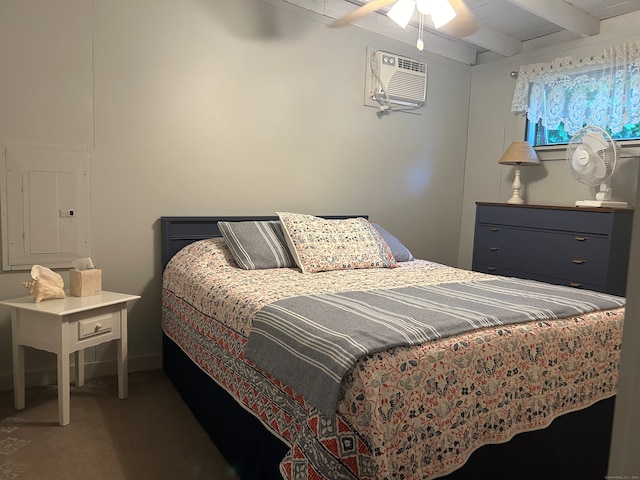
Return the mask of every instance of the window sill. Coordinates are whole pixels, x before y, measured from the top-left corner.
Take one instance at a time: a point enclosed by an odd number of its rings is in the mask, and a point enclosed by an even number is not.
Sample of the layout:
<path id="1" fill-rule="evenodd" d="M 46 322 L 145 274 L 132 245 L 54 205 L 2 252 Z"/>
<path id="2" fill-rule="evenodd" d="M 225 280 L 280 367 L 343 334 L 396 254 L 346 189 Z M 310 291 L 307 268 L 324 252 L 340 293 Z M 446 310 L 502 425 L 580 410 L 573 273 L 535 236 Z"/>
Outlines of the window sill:
<path id="1" fill-rule="evenodd" d="M 559 144 L 561 145 L 539 146 L 534 147 L 534 149 L 538 154 L 541 161 L 566 160 L 566 154 L 567 144 Z M 622 152 L 619 158 L 636 158 L 640 157 L 640 140 L 626 140 L 622 141 L 616 141 L 622 149 Z"/>

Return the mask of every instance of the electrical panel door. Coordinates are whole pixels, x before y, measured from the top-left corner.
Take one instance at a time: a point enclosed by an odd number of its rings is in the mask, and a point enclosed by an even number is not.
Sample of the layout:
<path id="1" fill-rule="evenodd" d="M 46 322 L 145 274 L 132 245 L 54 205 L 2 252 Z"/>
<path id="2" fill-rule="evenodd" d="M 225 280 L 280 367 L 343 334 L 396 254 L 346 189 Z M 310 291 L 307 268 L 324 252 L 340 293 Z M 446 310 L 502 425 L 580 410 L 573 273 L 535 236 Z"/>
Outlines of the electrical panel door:
<path id="1" fill-rule="evenodd" d="M 89 156 L 87 152 L 19 145 L 6 147 L 3 153 L 2 242 L 3 270 L 30 269 L 32 265 L 38 264 L 53 268 L 66 268 L 71 266 L 71 262 L 80 257 L 90 256 L 89 225 Z"/>

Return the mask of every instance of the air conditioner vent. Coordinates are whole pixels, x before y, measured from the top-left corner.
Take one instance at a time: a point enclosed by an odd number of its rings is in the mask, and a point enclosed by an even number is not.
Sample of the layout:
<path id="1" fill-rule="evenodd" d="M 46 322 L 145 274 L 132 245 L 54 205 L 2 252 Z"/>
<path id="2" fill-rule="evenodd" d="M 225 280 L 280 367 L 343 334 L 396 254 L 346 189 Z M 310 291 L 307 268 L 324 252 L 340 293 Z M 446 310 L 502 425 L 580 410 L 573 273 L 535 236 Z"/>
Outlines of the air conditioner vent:
<path id="1" fill-rule="evenodd" d="M 423 63 L 401 57 L 398 57 L 398 68 L 412 71 L 422 73 L 426 73 L 426 65 Z"/>
<path id="2" fill-rule="evenodd" d="M 387 89 L 390 95 L 399 100 L 421 102 L 424 98 L 424 86 L 423 82 L 417 82 L 414 76 L 407 74 L 404 75 L 400 72 L 390 78 Z"/>

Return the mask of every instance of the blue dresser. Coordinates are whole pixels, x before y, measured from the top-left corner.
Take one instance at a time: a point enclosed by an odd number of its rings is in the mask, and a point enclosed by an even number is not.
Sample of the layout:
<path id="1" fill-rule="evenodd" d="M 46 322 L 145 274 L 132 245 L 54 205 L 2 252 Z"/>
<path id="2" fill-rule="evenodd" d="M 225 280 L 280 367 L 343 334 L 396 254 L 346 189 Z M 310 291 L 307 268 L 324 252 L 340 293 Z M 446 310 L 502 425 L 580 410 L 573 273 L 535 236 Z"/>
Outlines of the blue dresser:
<path id="1" fill-rule="evenodd" d="M 560 206 L 522 205 L 477 202 L 476 207 L 476 218 L 472 270 L 481 272 L 544 281 L 549 283 L 584 288 L 624 296 L 628 266 L 633 209 L 566 207 Z"/>

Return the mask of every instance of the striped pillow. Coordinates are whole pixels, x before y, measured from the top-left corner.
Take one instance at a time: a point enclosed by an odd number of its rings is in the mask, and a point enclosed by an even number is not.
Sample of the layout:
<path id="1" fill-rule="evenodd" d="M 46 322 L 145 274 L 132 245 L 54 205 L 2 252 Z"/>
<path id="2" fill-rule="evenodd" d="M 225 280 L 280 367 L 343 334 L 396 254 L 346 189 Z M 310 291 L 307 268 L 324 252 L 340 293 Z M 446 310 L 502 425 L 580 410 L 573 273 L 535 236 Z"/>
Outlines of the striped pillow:
<path id="1" fill-rule="evenodd" d="M 234 259 L 239 267 L 247 270 L 281 268 L 295 268 L 296 264 L 287 246 L 280 222 L 276 221 L 251 221 L 233 222 L 219 221 L 218 226 L 227 245 Z"/>

